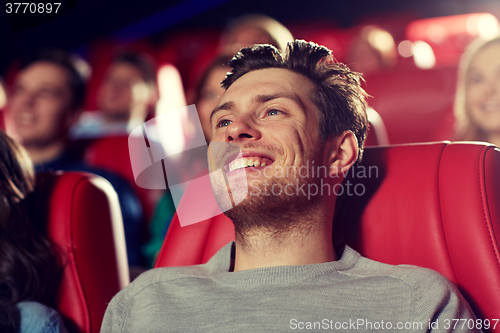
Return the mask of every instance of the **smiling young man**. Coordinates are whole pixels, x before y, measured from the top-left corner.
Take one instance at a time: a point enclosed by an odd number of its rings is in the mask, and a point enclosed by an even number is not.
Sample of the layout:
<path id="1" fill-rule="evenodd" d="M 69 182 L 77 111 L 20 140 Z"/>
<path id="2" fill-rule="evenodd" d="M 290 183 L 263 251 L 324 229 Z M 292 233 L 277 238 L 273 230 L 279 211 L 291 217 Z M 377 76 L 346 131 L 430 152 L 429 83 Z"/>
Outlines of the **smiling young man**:
<path id="1" fill-rule="evenodd" d="M 283 54 L 270 45 L 259 45 L 241 50 L 229 64 L 234 68 L 222 83 L 226 91 L 211 116 L 213 135 L 209 156 L 213 171 L 224 169 L 223 177 L 212 177 L 212 186 L 219 205 L 224 206 L 229 197 L 232 205 L 243 200 L 225 213 L 234 223 L 236 240 L 219 251 L 207 264 L 189 267 L 155 269 L 144 274 L 114 298 L 107 309 L 101 332 L 236 332 L 288 331 L 293 329 L 352 331 L 385 331 L 390 330 L 414 332 L 447 331 L 443 323 L 446 319 L 475 319 L 469 307 L 452 284 L 438 273 L 422 268 L 381 264 L 362 257 L 348 246 L 336 252 L 332 243 L 332 222 L 336 198 L 334 187 L 341 186 L 342 176 L 361 156 L 367 123 L 364 96 L 359 76 L 334 61 L 329 50 L 313 43 L 294 41 Z M 309 190 L 315 186 L 322 186 L 324 195 L 311 195 Z"/>

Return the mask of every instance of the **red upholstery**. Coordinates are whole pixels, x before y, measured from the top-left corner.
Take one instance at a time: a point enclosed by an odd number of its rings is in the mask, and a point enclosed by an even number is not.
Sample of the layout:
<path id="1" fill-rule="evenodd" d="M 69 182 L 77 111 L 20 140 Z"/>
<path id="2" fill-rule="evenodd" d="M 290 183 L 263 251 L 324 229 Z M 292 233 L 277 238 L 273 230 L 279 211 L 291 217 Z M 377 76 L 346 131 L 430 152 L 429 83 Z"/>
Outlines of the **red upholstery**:
<path id="1" fill-rule="evenodd" d="M 129 278 L 123 227 L 117 195 L 108 182 L 97 176 L 85 173 L 68 172 L 64 174 L 43 174 L 37 177 L 37 185 L 35 194 L 34 211 L 38 219 L 42 217 L 46 219 L 47 231 L 49 237 L 62 253 L 63 272 L 61 284 L 58 292 L 57 309 L 63 317 L 70 332 L 87 333 L 95 333 L 99 332 L 103 316 L 108 303 L 115 294 L 129 283 Z"/>
<path id="2" fill-rule="evenodd" d="M 453 67 L 447 67 L 438 69 L 424 70 L 413 68 L 373 74 L 366 77 L 366 91 L 374 98 L 369 98 L 368 102 L 380 115 L 383 119 L 387 130 L 389 141 L 393 144 L 421 142 L 428 142 L 440 138 L 450 139 L 450 128 L 443 128 L 444 124 L 452 113 L 456 82 L 457 69 Z M 440 135 L 442 131 L 447 133 Z"/>
<path id="3" fill-rule="evenodd" d="M 411 264 L 431 268 L 441 273 L 457 285 L 479 318 L 497 318 L 500 311 L 500 181 L 500 150 L 494 146 L 485 144 L 440 142 L 436 143 L 382 147 L 367 147 L 361 166 L 348 174 L 349 182 L 358 186 L 358 194 L 365 190 L 364 195 L 342 196 L 338 199 L 335 221 L 334 244 L 340 244 L 346 242 L 366 256 L 375 260 L 392 264 Z M 204 263 L 221 247 L 234 238 L 232 223 L 223 214 L 212 219 L 181 228 L 178 219 L 174 217 L 155 267 L 190 265 Z M 187 188 L 186 195 L 195 190 Z M 499 326 L 494 332 L 500 332 Z"/>

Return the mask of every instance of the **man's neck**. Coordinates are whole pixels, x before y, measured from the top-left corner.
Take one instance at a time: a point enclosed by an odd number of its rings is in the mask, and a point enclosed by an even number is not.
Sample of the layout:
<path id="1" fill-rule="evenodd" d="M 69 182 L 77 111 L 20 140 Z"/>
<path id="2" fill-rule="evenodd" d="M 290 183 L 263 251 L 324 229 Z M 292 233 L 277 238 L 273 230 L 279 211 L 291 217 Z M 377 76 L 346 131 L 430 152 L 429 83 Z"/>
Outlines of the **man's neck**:
<path id="1" fill-rule="evenodd" d="M 310 224 L 309 228 L 294 227 L 292 230 L 276 234 L 267 230 L 254 230 L 246 233 L 243 240 L 236 238 L 236 249 L 234 271 L 238 271 L 265 267 L 314 264 L 322 263 L 337 260 L 332 241 L 332 227 L 333 213 L 327 214 L 316 223 Z M 319 213 L 315 217 L 317 218 L 323 214 Z"/>
<path id="2" fill-rule="evenodd" d="M 44 164 L 49 162 L 53 160 L 59 156 L 63 153 L 66 145 L 64 141 L 57 141 L 50 144 L 42 146 L 32 145 L 26 145 L 25 147 L 30 157 L 34 164 Z"/>

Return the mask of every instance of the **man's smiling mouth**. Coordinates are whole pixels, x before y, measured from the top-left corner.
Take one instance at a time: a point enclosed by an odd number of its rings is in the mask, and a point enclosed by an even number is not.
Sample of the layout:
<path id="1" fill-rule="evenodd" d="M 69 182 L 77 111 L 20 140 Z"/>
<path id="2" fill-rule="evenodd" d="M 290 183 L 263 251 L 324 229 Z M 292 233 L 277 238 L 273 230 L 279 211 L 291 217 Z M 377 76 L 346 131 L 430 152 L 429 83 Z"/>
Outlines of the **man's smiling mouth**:
<path id="1" fill-rule="evenodd" d="M 258 156 L 251 156 L 253 157 L 248 157 L 238 158 L 232 161 L 227 165 L 225 167 L 226 172 L 231 172 L 235 170 L 241 169 L 249 167 L 264 167 L 269 165 L 273 163 L 274 161 L 266 157 Z"/>

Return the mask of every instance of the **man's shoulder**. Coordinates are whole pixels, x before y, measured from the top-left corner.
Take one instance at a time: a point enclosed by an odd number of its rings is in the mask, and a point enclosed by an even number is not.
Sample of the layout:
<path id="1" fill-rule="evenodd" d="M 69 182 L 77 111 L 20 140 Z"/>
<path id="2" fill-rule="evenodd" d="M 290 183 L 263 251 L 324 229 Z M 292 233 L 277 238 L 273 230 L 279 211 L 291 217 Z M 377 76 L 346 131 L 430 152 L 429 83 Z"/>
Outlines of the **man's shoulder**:
<path id="1" fill-rule="evenodd" d="M 143 273 L 138 277 L 127 287 L 131 293 L 138 293 L 149 288 L 154 288 L 157 286 L 162 287 L 180 279 L 193 278 L 208 278 L 209 273 L 205 266 L 206 265 L 193 265 L 195 266 L 171 267 L 164 267 L 151 269 Z"/>
<path id="2" fill-rule="evenodd" d="M 230 255 L 233 243 L 229 243 L 218 251 L 207 263 L 197 265 L 170 267 L 164 267 L 151 269 L 143 273 L 138 277 L 128 286 L 120 292 L 122 296 L 132 298 L 146 294 L 158 292 L 161 293 L 168 293 L 177 288 L 190 288 L 197 285 L 205 287 L 211 283 L 211 279 L 217 275 L 228 271 Z"/>
<path id="3" fill-rule="evenodd" d="M 356 266 L 346 273 L 367 278 L 379 278 L 384 280 L 390 284 L 404 284 L 414 292 L 423 292 L 428 291 L 430 287 L 435 291 L 440 291 L 443 293 L 456 292 L 456 287 L 448 279 L 438 272 L 431 269 L 412 265 L 393 265 L 380 262 L 361 256 Z"/>

